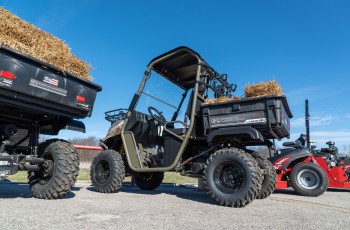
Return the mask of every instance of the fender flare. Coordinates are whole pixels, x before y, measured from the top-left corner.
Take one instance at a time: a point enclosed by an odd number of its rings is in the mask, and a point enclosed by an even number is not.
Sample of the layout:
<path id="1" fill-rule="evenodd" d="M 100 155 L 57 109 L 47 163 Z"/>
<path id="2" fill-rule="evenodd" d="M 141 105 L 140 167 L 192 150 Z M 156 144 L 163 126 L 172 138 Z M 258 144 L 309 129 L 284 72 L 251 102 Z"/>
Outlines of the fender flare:
<path id="1" fill-rule="evenodd" d="M 211 144 L 214 138 L 220 136 L 236 136 L 241 135 L 247 138 L 249 138 L 255 141 L 263 142 L 265 141 L 264 138 L 260 132 L 254 128 L 250 127 L 232 127 L 228 128 L 222 128 L 212 131 L 208 134 L 207 141 L 207 142 Z"/>
<path id="2" fill-rule="evenodd" d="M 301 158 L 305 159 L 311 156 L 313 156 L 309 154 L 311 153 L 307 153 L 299 155 L 297 158 L 294 158 L 289 160 L 283 165 L 282 170 L 286 170 L 290 164 L 296 161 L 297 160 L 301 159 Z"/>

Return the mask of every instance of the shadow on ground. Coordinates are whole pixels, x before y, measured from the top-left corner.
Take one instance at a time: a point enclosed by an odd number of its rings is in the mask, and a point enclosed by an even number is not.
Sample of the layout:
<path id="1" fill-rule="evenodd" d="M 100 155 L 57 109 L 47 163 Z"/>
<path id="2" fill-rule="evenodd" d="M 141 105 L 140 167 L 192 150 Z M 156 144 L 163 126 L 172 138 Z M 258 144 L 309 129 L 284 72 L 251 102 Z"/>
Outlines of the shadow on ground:
<path id="1" fill-rule="evenodd" d="M 28 183 L 20 182 L 11 182 L 7 180 L 3 181 L 0 181 L 0 199 L 4 199 L 25 198 L 33 198 L 31 191 L 30 191 Z M 71 192 L 67 194 L 62 198 L 60 199 L 70 199 L 74 197 L 75 197 L 74 191 L 75 192 L 80 190 L 80 188 L 78 187 L 73 187 Z"/>
<path id="2" fill-rule="evenodd" d="M 211 199 L 206 192 L 198 190 L 198 188 L 194 186 L 190 185 L 177 185 L 170 183 L 165 183 L 161 184 L 161 186 L 155 190 L 151 191 L 147 190 L 143 190 L 139 189 L 136 185 L 132 185 L 129 183 L 123 183 L 123 186 L 121 187 L 120 192 L 130 193 L 135 194 L 150 195 L 155 195 L 164 194 L 173 195 L 182 199 L 194 201 L 202 203 L 213 204 L 215 203 L 211 200 Z M 86 189 L 90 191 L 96 192 L 96 190 L 91 186 Z"/>

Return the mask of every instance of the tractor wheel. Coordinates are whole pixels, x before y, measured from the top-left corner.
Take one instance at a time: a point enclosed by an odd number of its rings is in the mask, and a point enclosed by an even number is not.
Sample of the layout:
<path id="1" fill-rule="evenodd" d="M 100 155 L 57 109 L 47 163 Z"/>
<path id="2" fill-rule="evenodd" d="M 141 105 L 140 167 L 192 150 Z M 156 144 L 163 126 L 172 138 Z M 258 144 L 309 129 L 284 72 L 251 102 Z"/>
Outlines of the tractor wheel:
<path id="1" fill-rule="evenodd" d="M 79 158 L 75 149 L 71 144 L 63 140 L 57 139 L 51 139 L 39 145 L 38 150 L 38 157 L 44 158 L 44 162 L 41 166 L 39 171 L 28 172 L 29 186 L 34 197 L 42 199 L 55 199 L 60 198 L 67 194 L 75 184 L 79 169 Z"/>
<path id="2" fill-rule="evenodd" d="M 125 177 L 125 169 L 123 160 L 120 154 L 113 150 L 105 150 L 95 156 L 91 165 L 91 170 L 90 175 L 93 186 L 97 192 L 106 193 L 110 193 L 117 192 L 122 185 L 122 183 Z"/>
<path id="3" fill-rule="evenodd" d="M 252 155 L 257 162 L 259 167 L 263 170 L 264 170 L 263 177 L 262 186 L 260 191 L 256 198 L 259 199 L 263 199 L 267 197 L 273 193 L 276 187 L 277 177 L 277 173 L 275 169 L 269 160 L 263 157 L 262 157 L 257 153 L 252 153 Z"/>
<path id="4" fill-rule="evenodd" d="M 255 159 L 249 154 L 242 150 L 235 148 L 225 148 L 217 151 L 209 157 L 205 171 L 204 169 L 203 182 L 205 187 L 212 199 L 218 204 L 223 206 L 238 207 L 243 207 L 253 201 L 260 191 L 262 179 L 262 171 L 259 167 Z"/>
<path id="5" fill-rule="evenodd" d="M 164 173 L 162 172 L 153 172 L 151 173 L 139 173 L 134 175 L 135 183 L 141 190 L 153 190 L 159 187 L 162 182 L 164 178 Z"/>
<path id="6" fill-rule="evenodd" d="M 324 170 L 318 165 L 310 162 L 303 162 L 296 165 L 293 169 L 290 176 L 290 181 L 293 188 L 298 194 L 305 196 L 309 196 L 316 197 L 322 194 L 327 190 L 328 186 L 328 177 Z"/>

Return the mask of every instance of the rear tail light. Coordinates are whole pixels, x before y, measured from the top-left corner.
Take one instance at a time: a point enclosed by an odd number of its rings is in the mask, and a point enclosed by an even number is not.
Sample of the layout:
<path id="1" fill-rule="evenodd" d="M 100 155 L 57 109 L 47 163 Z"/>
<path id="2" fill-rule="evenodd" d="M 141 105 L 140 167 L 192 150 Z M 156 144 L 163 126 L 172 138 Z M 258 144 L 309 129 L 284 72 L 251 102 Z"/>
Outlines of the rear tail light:
<path id="1" fill-rule="evenodd" d="M 77 101 L 83 103 L 85 103 L 86 99 L 85 98 L 81 96 L 77 96 Z"/>
<path id="2" fill-rule="evenodd" d="M 0 72 L 0 76 L 5 78 L 13 80 L 14 78 L 14 74 L 13 73 L 2 70 Z"/>

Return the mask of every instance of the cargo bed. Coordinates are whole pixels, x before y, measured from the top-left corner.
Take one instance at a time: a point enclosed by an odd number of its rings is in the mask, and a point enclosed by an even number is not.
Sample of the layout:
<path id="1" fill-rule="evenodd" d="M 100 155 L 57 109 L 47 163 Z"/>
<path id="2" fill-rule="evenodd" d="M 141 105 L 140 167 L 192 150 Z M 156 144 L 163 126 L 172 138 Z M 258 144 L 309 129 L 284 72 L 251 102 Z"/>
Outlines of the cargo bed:
<path id="1" fill-rule="evenodd" d="M 204 129 L 205 134 L 208 134 L 210 131 L 227 127 L 232 127 L 249 126 L 256 129 L 267 139 L 279 139 L 290 136 L 290 123 L 289 119 L 292 118 L 292 114 L 290 110 L 285 96 L 269 96 L 257 98 L 211 104 L 203 104 L 200 111 L 203 117 Z"/>
<path id="2" fill-rule="evenodd" d="M 19 125 L 30 122 L 42 123 L 46 123 L 59 118 L 63 118 L 67 120 L 84 118 L 91 115 L 97 92 L 102 90 L 100 86 L 84 79 L 59 69 L 55 67 L 12 49 L 0 45 L 0 108 L 1 112 L 0 116 L 1 122 L 13 122 Z"/>

